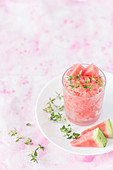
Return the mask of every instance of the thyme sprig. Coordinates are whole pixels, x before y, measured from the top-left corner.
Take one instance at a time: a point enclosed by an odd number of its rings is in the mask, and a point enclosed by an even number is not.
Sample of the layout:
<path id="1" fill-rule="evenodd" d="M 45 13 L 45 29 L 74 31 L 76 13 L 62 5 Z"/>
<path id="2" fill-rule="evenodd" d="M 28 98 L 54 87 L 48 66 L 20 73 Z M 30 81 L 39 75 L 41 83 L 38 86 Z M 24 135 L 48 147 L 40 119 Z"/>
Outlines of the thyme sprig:
<path id="1" fill-rule="evenodd" d="M 28 155 L 31 156 L 31 160 L 29 161 L 33 161 L 37 163 L 38 163 L 37 157 L 38 155 L 37 151 L 40 149 L 44 151 L 45 147 L 39 144 L 38 143 L 39 147 L 37 147 L 34 151 L 33 150 L 31 154 Z"/>
<path id="2" fill-rule="evenodd" d="M 79 72 L 80 73 L 75 76 L 77 77 L 68 76 L 68 80 L 70 83 L 69 87 L 70 86 L 73 91 L 74 88 L 78 88 L 78 86 L 81 90 L 81 86 L 82 87 L 86 89 L 90 89 L 88 90 L 91 91 L 91 87 L 94 85 L 100 86 L 103 87 L 103 81 L 101 81 L 101 76 L 95 78 L 92 76 L 93 77 L 87 76 L 85 76 L 81 75 L 82 71 L 82 70 Z M 82 83 L 79 82 L 80 77 L 87 77 L 87 80 L 86 80 Z M 71 84 L 72 83 L 72 79 L 75 79 L 76 81 L 77 82 L 73 85 L 74 84 Z M 91 82 L 94 81 L 94 83 Z"/>
<path id="3" fill-rule="evenodd" d="M 55 111 L 55 107 L 58 112 L 57 114 L 61 111 L 63 111 L 64 107 L 64 105 L 59 104 L 61 105 L 57 105 L 53 102 L 58 99 L 60 100 L 64 97 L 60 94 L 62 93 L 57 93 L 56 91 L 57 96 L 54 98 L 53 99 L 50 97 L 48 102 L 46 104 L 46 108 L 42 109 L 46 112 L 51 113 L 54 118 L 54 114 L 55 114 L 56 116 Z M 53 111 L 54 113 L 53 115 Z M 54 120 L 54 119 L 53 118 L 53 120 Z"/>
<path id="4" fill-rule="evenodd" d="M 77 80 L 78 81 L 79 80 L 81 76 L 82 70 L 81 70 L 77 76 L 76 74 Z"/>
<path id="5" fill-rule="evenodd" d="M 45 147 L 39 144 L 38 143 L 38 147 L 34 150 L 32 150 L 31 145 L 32 139 L 28 137 L 29 138 L 24 137 L 24 136 L 17 132 L 16 127 L 15 129 L 10 131 L 8 134 L 12 136 L 16 136 L 16 142 L 19 142 L 21 139 L 23 141 L 25 145 L 28 145 L 31 151 L 31 154 L 27 155 L 31 157 L 31 160 L 29 161 L 33 161 L 37 163 L 38 163 L 37 157 L 38 155 L 37 151 L 40 149 L 43 150 L 45 149 Z"/>
<path id="6" fill-rule="evenodd" d="M 75 76 L 77 77 L 69 76 L 68 77 L 68 81 L 70 81 L 70 85 L 73 79 L 77 78 L 77 82 L 79 80 L 81 76 L 82 70 L 81 70 L 78 75 Z"/>
<path id="7" fill-rule="evenodd" d="M 58 113 L 59 114 L 54 114 L 56 113 L 52 112 L 50 118 L 50 120 L 57 121 L 55 122 L 61 121 L 62 117 L 62 114 Z"/>
<path id="8" fill-rule="evenodd" d="M 61 132 L 65 133 L 64 134 L 64 136 L 67 136 L 67 139 L 77 139 L 80 134 L 78 133 L 72 132 L 72 129 L 70 124 L 66 125 L 68 126 L 64 125 L 60 128 Z"/>
<path id="9" fill-rule="evenodd" d="M 69 76 L 68 77 L 68 82 L 69 80 L 71 85 L 72 80 L 76 78 L 75 77 Z"/>
<path id="10" fill-rule="evenodd" d="M 68 139 L 72 139 L 70 138 L 77 139 L 80 134 L 73 132 L 70 124 L 67 124 L 67 121 L 65 117 L 62 112 L 64 109 L 64 105 L 61 104 L 57 105 L 56 102 L 57 98 L 58 100 L 59 98 L 60 102 L 63 97 L 61 94 L 56 92 L 57 96 L 56 97 L 52 99 L 53 98 L 49 98 L 49 102 L 47 102 L 46 107 L 47 108 L 42 109 L 46 112 L 49 112 L 50 114 L 50 120 L 51 120 L 58 123 L 58 122 L 62 122 L 65 123 L 61 126 L 60 131 L 64 133 L 64 136 L 68 137 L 66 138 Z"/>

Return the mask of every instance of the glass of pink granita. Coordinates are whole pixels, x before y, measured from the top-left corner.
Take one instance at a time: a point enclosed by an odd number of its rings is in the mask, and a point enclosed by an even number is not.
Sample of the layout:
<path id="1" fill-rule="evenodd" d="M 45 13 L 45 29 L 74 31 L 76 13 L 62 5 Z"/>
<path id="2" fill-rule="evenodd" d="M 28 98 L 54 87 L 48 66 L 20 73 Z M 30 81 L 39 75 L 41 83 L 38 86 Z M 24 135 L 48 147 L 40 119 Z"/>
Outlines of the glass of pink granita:
<path id="1" fill-rule="evenodd" d="M 106 83 L 106 79 L 105 75 L 98 67 L 93 64 L 87 65 L 89 64 L 82 64 L 84 65 L 78 64 L 74 64 L 71 68 L 67 69 L 62 78 L 63 90 L 64 105 L 65 113 L 68 119 L 73 123 L 80 125 L 89 125 L 97 121 L 100 116 L 102 108 L 102 106 L 104 95 Z"/>

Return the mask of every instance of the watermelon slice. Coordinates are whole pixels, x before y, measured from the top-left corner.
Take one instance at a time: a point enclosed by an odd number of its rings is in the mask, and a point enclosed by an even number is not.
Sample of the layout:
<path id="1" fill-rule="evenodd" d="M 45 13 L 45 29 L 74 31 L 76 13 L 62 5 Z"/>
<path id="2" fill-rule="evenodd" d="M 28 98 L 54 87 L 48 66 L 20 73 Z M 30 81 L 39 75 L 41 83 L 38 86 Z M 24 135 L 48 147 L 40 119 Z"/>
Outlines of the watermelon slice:
<path id="1" fill-rule="evenodd" d="M 80 134 L 83 135 L 90 131 L 91 131 L 97 128 L 97 127 L 101 129 L 104 134 L 107 138 L 113 138 L 113 130 L 112 125 L 110 119 L 107 120 L 99 124 L 85 130 Z"/>
<path id="2" fill-rule="evenodd" d="M 99 75 L 99 71 L 98 67 L 93 64 L 90 65 L 83 70 L 83 75 L 93 77 L 91 76 L 95 77 L 98 77 Z"/>
<path id="3" fill-rule="evenodd" d="M 74 64 L 71 69 L 71 71 L 70 76 L 74 77 L 78 74 L 80 74 L 78 73 L 82 70 L 83 72 L 84 68 L 81 64 Z"/>
<path id="4" fill-rule="evenodd" d="M 97 128 L 93 130 L 88 132 L 80 137 L 76 139 L 74 139 L 74 140 L 70 142 L 73 147 L 105 147 L 107 143 L 107 140 L 103 133 L 100 129 L 101 128 Z"/>

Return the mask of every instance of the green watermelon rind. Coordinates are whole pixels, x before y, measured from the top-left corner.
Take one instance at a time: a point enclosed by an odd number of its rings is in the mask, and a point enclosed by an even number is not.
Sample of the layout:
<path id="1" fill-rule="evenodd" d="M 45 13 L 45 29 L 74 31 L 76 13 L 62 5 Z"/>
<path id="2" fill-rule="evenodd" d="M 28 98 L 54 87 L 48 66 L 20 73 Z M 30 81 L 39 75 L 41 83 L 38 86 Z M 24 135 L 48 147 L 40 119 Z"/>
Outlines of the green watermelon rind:
<path id="1" fill-rule="evenodd" d="M 110 119 L 107 119 L 105 123 L 106 125 L 106 133 L 108 136 L 108 138 L 113 138 L 113 129 Z"/>
<path id="2" fill-rule="evenodd" d="M 93 137 L 95 141 L 96 142 L 98 147 L 105 147 L 107 144 L 107 139 L 104 135 L 100 128 L 96 128 L 94 131 Z"/>

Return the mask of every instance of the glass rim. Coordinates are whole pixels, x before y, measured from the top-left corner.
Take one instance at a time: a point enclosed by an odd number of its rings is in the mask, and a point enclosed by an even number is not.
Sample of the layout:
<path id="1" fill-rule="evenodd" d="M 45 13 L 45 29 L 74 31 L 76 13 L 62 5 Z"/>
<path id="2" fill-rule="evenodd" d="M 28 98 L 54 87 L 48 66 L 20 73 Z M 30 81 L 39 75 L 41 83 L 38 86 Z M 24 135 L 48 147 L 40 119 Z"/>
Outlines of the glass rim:
<path id="1" fill-rule="evenodd" d="M 68 91 L 65 86 L 63 80 L 66 73 L 72 66 L 68 68 L 63 74 L 62 79 L 62 83 L 63 87 L 66 91 L 66 92 L 70 94 L 71 96 L 77 98 L 75 97 L 82 98 L 92 98 L 97 96 L 103 92 L 106 86 L 106 77 L 103 71 L 98 67 L 99 71 L 103 74 L 105 80 L 103 81 L 105 81 L 104 84 L 103 88 L 102 88 L 101 92 L 98 93 L 92 96 L 87 97 L 83 96 L 76 96 Z M 91 64 L 80 64 L 83 65 L 89 66 Z"/>

